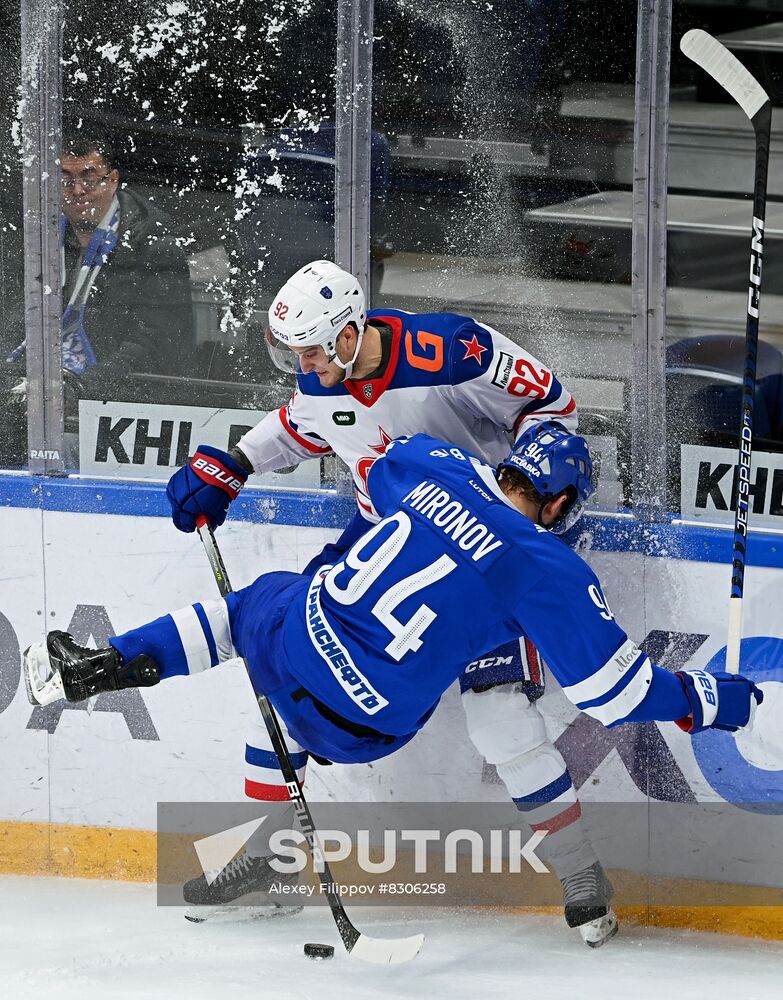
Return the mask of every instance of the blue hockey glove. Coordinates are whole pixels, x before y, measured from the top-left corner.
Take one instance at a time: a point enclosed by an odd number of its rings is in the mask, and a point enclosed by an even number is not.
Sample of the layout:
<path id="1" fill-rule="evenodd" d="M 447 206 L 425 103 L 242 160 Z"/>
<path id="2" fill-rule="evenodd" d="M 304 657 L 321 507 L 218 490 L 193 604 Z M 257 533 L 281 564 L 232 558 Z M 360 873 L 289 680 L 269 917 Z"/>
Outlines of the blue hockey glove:
<path id="1" fill-rule="evenodd" d="M 247 478 L 247 472 L 227 452 L 205 445 L 200 445 L 190 463 L 176 471 L 169 481 L 166 492 L 171 506 L 173 523 L 180 531 L 191 532 L 195 530 L 197 515 L 206 515 L 213 529 L 223 524 L 230 504 L 239 493 Z"/>
<path id="2" fill-rule="evenodd" d="M 700 670 L 676 673 L 682 683 L 692 711 L 690 715 L 675 722 L 680 728 L 692 735 L 711 728 L 734 732 L 748 724 L 754 704 L 761 704 L 764 693 L 751 681 L 743 676 L 721 672 L 713 674 Z"/>

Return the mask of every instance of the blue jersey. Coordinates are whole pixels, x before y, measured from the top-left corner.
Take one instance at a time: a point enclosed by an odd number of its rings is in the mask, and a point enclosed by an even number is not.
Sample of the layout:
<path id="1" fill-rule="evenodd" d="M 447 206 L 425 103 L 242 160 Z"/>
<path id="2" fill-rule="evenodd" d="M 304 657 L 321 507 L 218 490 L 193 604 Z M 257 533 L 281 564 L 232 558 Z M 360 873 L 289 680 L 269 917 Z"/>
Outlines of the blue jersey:
<path id="1" fill-rule="evenodd" d="M 394 443 L 372 467 L 367 481 L 373 503 L 383 519 L 362 537 L 336 566 L 322 569 L 291 602 L 281 629 L 287 667 L 308 691 L 342 717 L 390 735 L 410 734 L 422 725 L 444 691 L 463 672 L 465 663 L 524 632 L 537 646 L 566 693 L 577 706 L 606 725 L 644 718 L 676 718 L 689 712 L 679 680 L 651 664 L 615 621 L 594 572 L 566 544 L 519 512 L 498 487 L 493 470 L 471 454 L 424 435 Z"/>

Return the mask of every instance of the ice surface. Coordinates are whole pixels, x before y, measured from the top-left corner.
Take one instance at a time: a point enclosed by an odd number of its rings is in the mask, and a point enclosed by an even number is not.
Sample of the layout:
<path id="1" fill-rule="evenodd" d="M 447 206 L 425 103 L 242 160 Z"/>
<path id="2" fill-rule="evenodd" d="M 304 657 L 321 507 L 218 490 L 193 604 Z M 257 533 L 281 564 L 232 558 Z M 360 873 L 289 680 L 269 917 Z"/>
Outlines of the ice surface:
<path id="1" fill-rule="evenodd" d="M 154 887 L 128 883 L 0 876 L 0 996 L 9 1000 L 146 1000 L 151 997 L 172 1000 L 379 1000 L 424 996 L 431 1000 L 482 1000 L 489 998 L 636 1000 L 682 996 L 694 1000 L 719 1000 L 741 996 L 761 1000 L 782 996 L 783 944 L 679 931 L 626 928 L 603 949 L 591 951 L 558 918 L 493 912 L 352 908 L 351 915 L 360 927 L 374 934 L 408 934 L 421 930 L 428 936 L 421 954 L 407 966 L 376 968 L 351 959 L 342 949 L 327 908 L 312 908 L 286 919 L 193 925 L 184 920 L 181 909 L 156 907 Z M 335 959 L 317 963 L 304 957 L 302 947 L 309 941 L 335 944 Z"/>

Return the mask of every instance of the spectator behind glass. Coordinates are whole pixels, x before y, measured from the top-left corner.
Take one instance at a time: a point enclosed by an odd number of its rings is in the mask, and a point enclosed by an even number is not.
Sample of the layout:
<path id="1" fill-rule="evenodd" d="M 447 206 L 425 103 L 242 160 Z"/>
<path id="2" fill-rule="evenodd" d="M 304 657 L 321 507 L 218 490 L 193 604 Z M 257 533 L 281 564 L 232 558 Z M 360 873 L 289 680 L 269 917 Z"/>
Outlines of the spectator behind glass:
<path id="1" fill-rule="evenodd" d="M 128 372 L 184 375 L 194 347 L 192 304 L 188 264 L 184 253 L 173 241 L 169 216 L 128 188 L 120 189 L 120 173 L 110 144 L 102 139 L 81 134 L 64 138 L 62 161 L 62 214 L 60 222 L 60 240 L 63 269 L 63 368 L 81 381 L 88 396 L 94 386 L 110 396 L 113 389 Z M 8 360 L 23 359 L 24 343 L 14 350 Z"/>
<path id="2" fill-rule="evenodd" d="M 191 355 L 194 345 L 191 290 L 186 256 L 170 236 L 171 220 L 158 209 L 128 188 L 119 191 L 120 175 L 111 146 L 103 140 L 81 135 L 65 138 L 62 157 L 63 217 L 61 224 L 64 264 L 63 309 L 63 365 L 76 375 L 108 365 L 121 370 L 184 375 L 183 360 Z"/>

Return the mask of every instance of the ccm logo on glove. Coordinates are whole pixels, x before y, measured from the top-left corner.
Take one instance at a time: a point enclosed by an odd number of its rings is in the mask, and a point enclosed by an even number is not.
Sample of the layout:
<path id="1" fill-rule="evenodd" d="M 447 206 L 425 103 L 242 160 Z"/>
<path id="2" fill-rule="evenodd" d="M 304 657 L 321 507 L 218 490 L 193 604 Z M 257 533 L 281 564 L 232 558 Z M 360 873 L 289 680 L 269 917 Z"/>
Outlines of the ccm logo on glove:
<path id="1" fill-rule="evenodd" d="M 244 484 L 244 479 L 240 479 L 223 466 L 216 463 L 197 451 L 190 465 L 204 481 L 221 487 L 231 494 L 232 500 L 238 495 Z"/>

